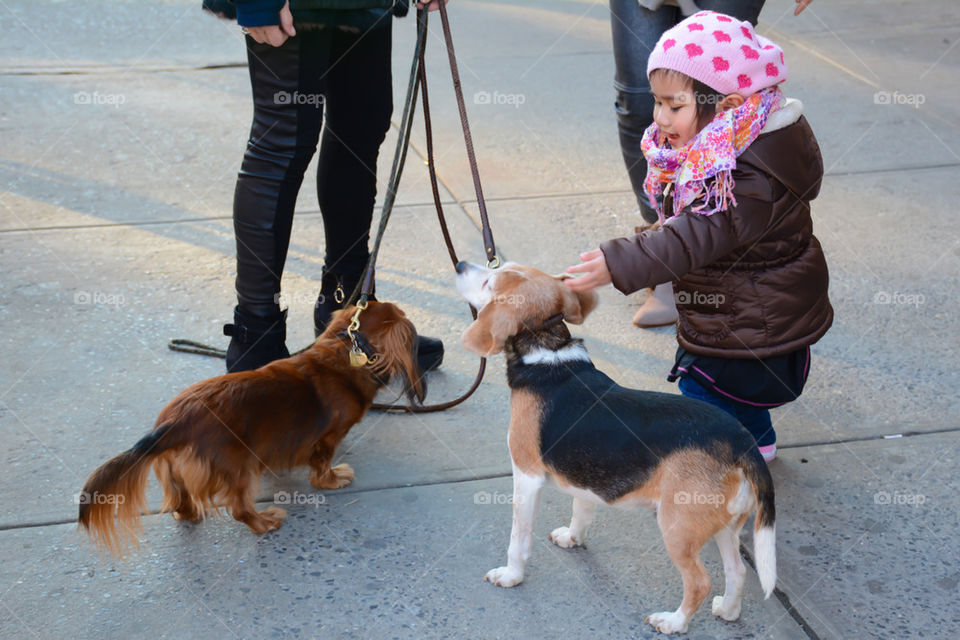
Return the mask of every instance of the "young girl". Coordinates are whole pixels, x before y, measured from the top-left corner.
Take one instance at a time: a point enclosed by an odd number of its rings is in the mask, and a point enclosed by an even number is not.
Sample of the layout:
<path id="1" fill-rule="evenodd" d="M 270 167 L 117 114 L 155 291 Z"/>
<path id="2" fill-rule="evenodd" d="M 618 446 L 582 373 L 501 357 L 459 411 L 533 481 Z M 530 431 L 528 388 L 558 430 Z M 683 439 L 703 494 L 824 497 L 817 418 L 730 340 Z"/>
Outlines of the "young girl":
<path id="1" fill-rule="evenodd" d="M 625 294 L 672 280 L 679 314 L 677 359 L 668 380 L 680 379 L 681 393 L 718 405 L 739 419 L 753 435 L 766 461 L 776 457 L 776 438 L 768 410 L 798 397 L 809 372 L 809 347 L 828 331 L 834 315 L 828 297 L 828 272 L 820 244 L 813 234 L 809 203 L 819 191 L 823 168 L 819 147 L 797 100 L 785 99 L 778 85 L 786 79 L 787 69 L 781 48 L 754 32 L 752 25 L 715 12 L 701 11 L 665 32 L 648 58 L 647 72 L 655 99 L 654 122 L 645 133 L 642 146 L 649 168 L 644 187 L 663 224 L 660 229 L 603 243 L 600 248 L 580 255 L 582 263 L 567 269 L 582 276 L 565 281 L 572 290 L 588 290 L 610 283 Z"/>

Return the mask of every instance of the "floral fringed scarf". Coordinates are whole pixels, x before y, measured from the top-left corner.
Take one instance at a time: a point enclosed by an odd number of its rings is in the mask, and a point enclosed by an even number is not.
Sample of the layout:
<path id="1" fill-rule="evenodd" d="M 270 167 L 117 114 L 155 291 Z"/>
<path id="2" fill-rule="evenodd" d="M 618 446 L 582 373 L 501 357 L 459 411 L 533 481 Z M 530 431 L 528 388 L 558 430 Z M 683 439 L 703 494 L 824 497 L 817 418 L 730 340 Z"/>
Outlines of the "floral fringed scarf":
<path id="1" fill-rule="evenodd" d="M 644 132 L 641 148 L 648 163 L 648 171 L 643 187 L 663 223 L 665 215 L 655 197 L 662 194 L 667 184 L 673 183 L 673 214 L 677 214 L 697 200 L 703 200 L 691 209 L 701 215 L 710 215 L 736 205 L 733 189 L 732 171 L 736 166 L 736 158 L 752 144 L 764 127 L 770 114 L 781 107 L 783 95 L 780 89 L 774 86 L 753 94 L 739 107 L 721 112 L 692 139 L 680 149 L 673 150 L 655 122 Z"/>

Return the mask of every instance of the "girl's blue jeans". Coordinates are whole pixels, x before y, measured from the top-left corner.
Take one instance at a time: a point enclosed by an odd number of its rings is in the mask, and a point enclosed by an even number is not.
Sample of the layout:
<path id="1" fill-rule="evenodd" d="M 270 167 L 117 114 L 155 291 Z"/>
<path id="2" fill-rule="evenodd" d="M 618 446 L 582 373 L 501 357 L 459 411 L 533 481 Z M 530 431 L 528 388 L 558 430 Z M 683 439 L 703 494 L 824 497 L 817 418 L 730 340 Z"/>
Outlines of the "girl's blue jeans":
<path id="1" fill-rule="evenodd" d="M 720 408 L 737 419 L 753 436 L 758 446 L 767 446 L 776 443 L 776 434 L 773 428 L 769 410 L 743 406 L 730 401 L 715 393 L 705 388 L 689 376 L 683 376 L 678 383 L 682 395 L 704 401 Z"/>

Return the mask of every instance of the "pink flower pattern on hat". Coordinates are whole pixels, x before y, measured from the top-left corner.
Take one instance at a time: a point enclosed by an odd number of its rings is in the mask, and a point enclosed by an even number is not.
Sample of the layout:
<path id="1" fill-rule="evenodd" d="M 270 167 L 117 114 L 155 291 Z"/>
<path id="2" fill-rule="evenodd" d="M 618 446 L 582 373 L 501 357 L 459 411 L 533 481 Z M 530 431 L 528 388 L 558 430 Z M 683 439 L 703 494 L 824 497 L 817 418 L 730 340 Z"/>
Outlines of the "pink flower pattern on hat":
<path id="1" fill-rule="evenodd" d="M 730 16 L 710 11 L 700 11 L 686 19 L 664 33 L 648 59 L 647 73 L 660 68 L 681 72 L 723 94 L 737 93 L 747 96 L 787 80 L 788 71 L 781 48 L 768 39 L 757 34 L 750 22 L 741 22 Z"/>

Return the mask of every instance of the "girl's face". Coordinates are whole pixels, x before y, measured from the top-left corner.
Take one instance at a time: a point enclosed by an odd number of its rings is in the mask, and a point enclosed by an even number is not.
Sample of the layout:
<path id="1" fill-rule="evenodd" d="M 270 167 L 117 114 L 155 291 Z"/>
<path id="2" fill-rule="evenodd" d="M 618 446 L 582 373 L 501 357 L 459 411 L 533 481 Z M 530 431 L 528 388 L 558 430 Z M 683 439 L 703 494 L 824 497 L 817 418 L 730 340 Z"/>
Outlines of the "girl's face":
<path id="1" fill-rule="evenodd" d="M 655 99 L 654 120 L 673 149 L 678 149 L 695 137 L 698 132 L 697 123 L 697 110 L 692 87 L 682 79 L 673 74 L 654 74 L 650 81 L 651 89 Z"/>

